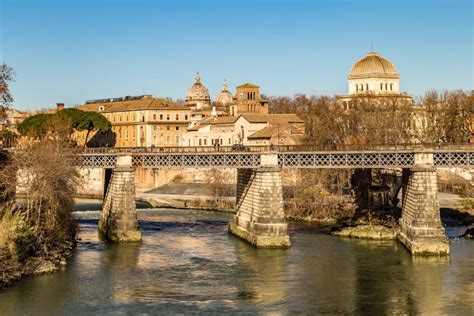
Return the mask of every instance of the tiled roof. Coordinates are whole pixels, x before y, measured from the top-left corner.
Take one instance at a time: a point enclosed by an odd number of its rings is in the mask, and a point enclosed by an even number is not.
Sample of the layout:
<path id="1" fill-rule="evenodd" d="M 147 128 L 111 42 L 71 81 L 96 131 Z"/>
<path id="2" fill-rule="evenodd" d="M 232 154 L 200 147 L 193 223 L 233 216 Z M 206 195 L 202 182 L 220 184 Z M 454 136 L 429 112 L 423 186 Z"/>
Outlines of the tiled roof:
<path id="1" fill-rule="evenodd" d="M 268 139 L 274 137 L 278 137 L 279 134 L 282 137 L 287 135 L 291 135 L 292 133 L 291 125 L 287 123 L 286 124 L 276 125 L 271 125 L 264 128 L 248 136 L 249 139 L 259 139 L 266 138 Z"/>
<path id="2" fill-rule="evenodd" d="M 193 127 L 188 129 L 188 131 L 196 131 L 200 128 L 204 126 L 210 125 L 227 124 L 233 124 L 241 117 L 251 123 L 268 123 L 268 125 L 274 126 L 276 129 L 281 128 L 283 129 L 285 125 L 289 128 L 289 123 L 303 123 L 305 122 L 295 114 L 243 114 L 236 116 L 223 116 L 214 118 L 212 117 L 207 117 L 200 121 L 197 125 Z"/>
<path id="3" fill-rule="evenodd" d="M 79 107 L 79 109 L 86 111 L 94 111 L 98 112 L 100 107 L 104 105 L 104 110 L 99 112 L 118 112 L 125 111 L 150 110 L 188 110 L 190 109 L 186 106 L 160 98 L 146 97 L 141 99 L 133 100 L 129 100 L 110 102 L 106 102 L 88 103 Z"/>
<path id="4" fill-rule="evenodd" d="M 242 115 L 248 122 L 253 123 L 267 123 L 267 122 L 271 125 L 287 123 L 304 123 L 304 121 L 295 114 L 255 114 L 249 113 L 247 114 L 242 114 Z"/>
<path id="5" fill-rule="evenodd" d="M 232 124 L 236 122 L 239 117 L 240 116 L 220 116 L 222 117 L 217 117 L 215 118 L 211 117 L 207 117 L 202 120 L 196 125 L 192 127 L 187 129 L 187 131 L 196 131 L 205 126 L 211 125 L 226 124 Z"/>
<path id="6" fill-rule="evenodd" d="M 206 118 L 199 123 L 202 125 L 208 125 L 227 124 L 232 124 L 236 122 L 239 117 L 240 116 L 223 116 L 219 117 L 215 117 L 217 118 L 209 117 Z"/>
<path id="7" fill-rule="evenodd" d="M 242 84 L 236 87 L 239 88 L 259 88 L 259 86 L 254 84 L 249 83 L 246 83 Z"/>

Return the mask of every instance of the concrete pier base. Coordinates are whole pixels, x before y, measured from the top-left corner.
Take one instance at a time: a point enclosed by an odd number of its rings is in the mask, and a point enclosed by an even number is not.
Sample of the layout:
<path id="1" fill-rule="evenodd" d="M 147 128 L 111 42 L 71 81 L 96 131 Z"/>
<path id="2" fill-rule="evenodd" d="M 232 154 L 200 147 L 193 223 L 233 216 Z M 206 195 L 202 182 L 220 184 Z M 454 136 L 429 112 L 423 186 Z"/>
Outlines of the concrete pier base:
<path id="1" fill-rule="evenodd" d="M 398 240 L 414 255 L 449 255 L 449 243 L 443 228 L 440 217 L 438 198 L 437 190 L 438 192 L 436 173 L 436 169 L 428 166 L 420 166 L 404 172 L 408 174 L 408 182 L 403 188 L 403 207 L 401 219 L 399 221 L 400 229 L 398 233 Z"/>
<path id="2" fill-rule="evenodd" d="M 141 233 L 139 229 L 135 203 L 135 194 L 134 171 L 131 156 L 118 156 L 117 163 L 109 182 L 104 200 L 102 213 L 99 222 L 99 234 L 102 239 L 113 242 L 132 242 L 141 241 Z"/>
<path id="3" fill-rule="evenodd" d="M 270 163 L 275 162 L 275 157 L 270 157 L 270 162 L 260 168 L 255 170 L 247 169 L 242 169 L 238 170 L 237 181 L 237 213 L 229 225 L 229 233 L 244 239 L 257 248 L 288 248 L 290 244 L 288 233 L 287 224 L 284 217 L 281 172 L 281 168 Z"/>

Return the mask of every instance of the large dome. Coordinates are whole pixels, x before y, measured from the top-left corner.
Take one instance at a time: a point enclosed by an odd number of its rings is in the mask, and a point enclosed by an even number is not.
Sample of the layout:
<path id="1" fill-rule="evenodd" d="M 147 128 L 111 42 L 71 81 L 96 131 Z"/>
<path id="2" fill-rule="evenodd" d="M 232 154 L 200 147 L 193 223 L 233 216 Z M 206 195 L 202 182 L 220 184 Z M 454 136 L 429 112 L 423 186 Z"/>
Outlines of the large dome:
<path id="1" fill-rule="evenodd" d="M 186 101 L 188 104 L 201 102 L 202 103 L 210 103 L 210 97 L 208 91 L 208 89 L 201 83 L 201 79 L 199 73 L 197 73 L 195 77 L 195 82 L 188 91 L 186 97 Z"/>
<path id="2" fill-rule="evenodd" d="M 233 96 L 228 89 L 228 85 L 227 85 L 226 81 L 224 81 L 223 88 L 221 92 L 217 95 L 216 99 L 216 103 L 218 103 L 224 105 L 229 105 L 229 104 L 233 103 Z"/>
<path id="3" fill-rule="evenodd" d="M 370 52 L 365 56 L 361 59 L 354 63 L 348 75 L 348 79 L 371 78 L 384 78 L 399 79 L 399 74 L 394 64 L 392 63 L 375 52 Z"/>

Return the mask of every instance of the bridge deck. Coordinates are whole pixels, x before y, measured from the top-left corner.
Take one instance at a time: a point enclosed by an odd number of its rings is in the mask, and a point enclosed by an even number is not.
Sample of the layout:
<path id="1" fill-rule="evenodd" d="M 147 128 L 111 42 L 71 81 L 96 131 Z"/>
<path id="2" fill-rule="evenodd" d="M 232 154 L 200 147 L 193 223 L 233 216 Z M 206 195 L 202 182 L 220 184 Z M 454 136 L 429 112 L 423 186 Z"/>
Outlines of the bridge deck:
<path id="1" fill-rule="evenodd" d="M 130 150 L 111 149 L 107 152 L 88 151 L 77 157 L 77 164 L 86 167 L 111 168 L 115 166 L 116 156 L 121 155 L 132 155 L 134 166 L 141 166 L 151 168 L 207 168 L 211 167 L 220 168 L 257 168 L 261 166 L 261 156 L 265 154 L 278 154 L 278 165 L 287 168 L 409 168 L 415 166 L 415 153 L 421 150 L 392 150 L 388 149 L 380 150 L 358 151 L 269 151 L 267 146 L 265 151 L 260 148 L 253 148 L 243 151 L 218 150 L 201 152 L 192 152 L 181 150 L 177 152 L 138 149 Z M 441 149 L 431 150 L 433 154 L 434 165 L 440 167 L 474 167 L 474 146 L 466 149 Z"/>

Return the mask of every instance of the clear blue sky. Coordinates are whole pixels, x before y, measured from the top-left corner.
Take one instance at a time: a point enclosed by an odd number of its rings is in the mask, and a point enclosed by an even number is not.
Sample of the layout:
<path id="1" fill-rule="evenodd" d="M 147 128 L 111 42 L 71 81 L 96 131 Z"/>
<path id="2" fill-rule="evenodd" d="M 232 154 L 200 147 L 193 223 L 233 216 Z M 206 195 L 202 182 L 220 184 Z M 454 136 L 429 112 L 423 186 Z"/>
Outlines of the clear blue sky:
<path id="1" fill-rule="evenodd" d="M 260 84 L 262 93 L 269 95 L 293 95 L 300 92 L 315 95 L 343 93 L 347 91 L 347 74 L 353 62 L 371 50 L 372 41 L 375 50 L 395 63 L 401 75 L 401 89 L 417 96 L 431 89 L 473 89 L 473 0 L 407 0 L 390 1 L 374 0 L 328 0 L 324 1 L 280 0 L 214 0 L 171 0 L 167 1 L 125 0 L 1 0 L 1 39 L 0 60 L 14 67 L 17 73 L 17 81 L 11 85 L 16 107 L 28 109 L 54 106 L 55 102 L 65 102 L 67 106 L 83 102 L 87 99 L 134 95 L 146 93 L 161 97 L 184 98 L 187 89 L 193 82 L 196 69 L 201 73 L 203 83 L 208 87 L 212 98 L 219 92 L 225 77 L 233 91 L 237 84 L 248 82 Z"/>

